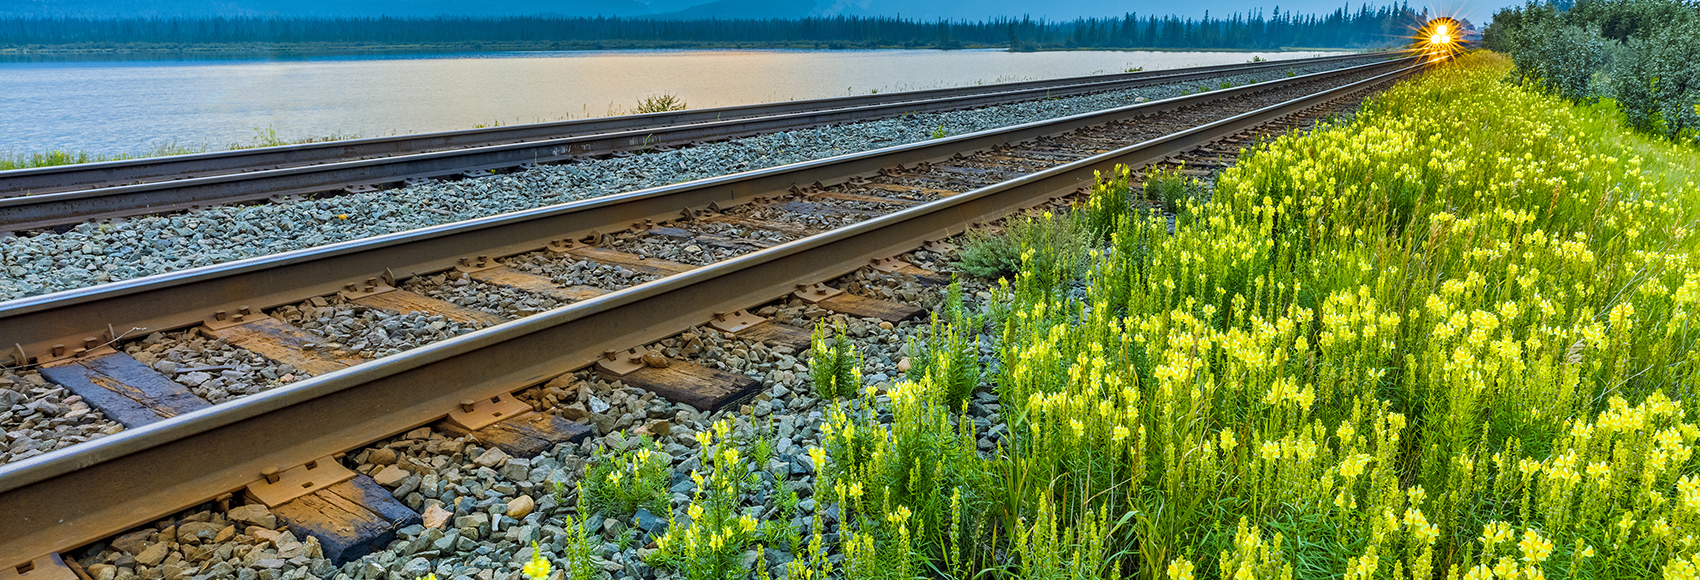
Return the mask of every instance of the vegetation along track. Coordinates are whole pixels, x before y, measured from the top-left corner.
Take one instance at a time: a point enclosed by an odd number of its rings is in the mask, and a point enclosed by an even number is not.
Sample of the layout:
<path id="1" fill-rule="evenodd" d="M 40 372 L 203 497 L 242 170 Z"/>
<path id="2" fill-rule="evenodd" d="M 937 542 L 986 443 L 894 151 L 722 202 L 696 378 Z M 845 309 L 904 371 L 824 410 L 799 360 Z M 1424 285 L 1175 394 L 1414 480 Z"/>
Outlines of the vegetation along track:
<path id="1" fill-rule="evenodd" d="M 29 169 L 0 172 L 0 231 L 16 231 L 208 206 L 339 191 L 363 192 L 419 180 L 472 177 L 549 163 L 728 139 L 756 134 L 894 117 L 906 114 L 939 112 L 1198 80 L 1286 68 L 1389 59 L 1388 52 L 1095 76 L 740 106 L 448 132 Z"/>
<path id="2" fill-rule="evenodd" d="M 12 566 L 117 533 L 154 517 L 245 489 L 257 498 L 311 478 L 334 454 L 459 413 L 486 413 L 483 402 L 593 364 L 617 376 L 657 362 L 628 351 L 712 320 L 739 331 L 769 332 L 778 341 L 797 341 L 797 331 L 781 329 L 738 313 L 785 295 L 860 314 L 912 316 L 900 307 L 852 296 L 830 297 L 800 285 L 828 280 L 964 230 L 965 226 L 1073 193 L 1116 165 L 1143 166 L 1225 139 L 1243 139 L 1253 127 L 1365 94 L 1418 69 L 1404 62 L 1369 65 L 553 207 L 0 304 L 0 340 L 15 346 L 14 362 L 105 402 L 127 431 L 0 467 L 0 566 Z M 146 332 L 189 328 L 291 364 L 313 378 L 212 406 L 171 379 L 112 349 Z M 309 321 L 328 306 L 434 312 L 479 330 L 373 361 L 278 319 Z M 514 288 L 571 304 L 516 320 L 430 298 L 470 284 Z M 707 410 L 735 403 L 756 385 L 710 373 L 678 385 L 654 384 L 661 395 Z M 619 264 L 637 285 L 625 288 L 562 287 L 540 272 L 549 260 Z M 880 268 L 914 271 L 900 263 L 879 263 Z"/>

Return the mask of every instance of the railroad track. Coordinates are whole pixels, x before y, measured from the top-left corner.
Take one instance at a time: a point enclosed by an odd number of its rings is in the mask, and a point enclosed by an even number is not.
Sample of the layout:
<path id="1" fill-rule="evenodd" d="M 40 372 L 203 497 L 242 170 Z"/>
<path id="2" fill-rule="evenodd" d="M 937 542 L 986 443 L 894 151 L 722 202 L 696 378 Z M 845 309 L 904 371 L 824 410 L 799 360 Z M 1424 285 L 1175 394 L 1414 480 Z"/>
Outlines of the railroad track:
<path id="1" fill-rule="evenodd" d="M 465 430 L 489 429 L 476 417 L 525 413 L 502 397 L 587 367 L 705 410 L 735 404 L 757 387 L 751 379 L 658 361 L 640 348 L 706 322 L 726 331 L 794 345 L 800 330 L 761 320 L 745 310 L 785 296 L 849 315 L 901 320 L 919 314 L 915 309 L 813 285 L 867 267 L 920 276 L 929 275 L 906 263 L 885 261 L 978 223 L 1071 194 L 1116 165 L 1145 166 L 1192 152 L 1196 167 L 1220 162 L 1231 147 L 1345 99 L 1354 99 L 1421 69 L 1402 61 L 1366 65 L 886 149 L 487 218 L 0 304 L 0 342 L 13 345 L 12 360 L 72 389 L 128 428 L 120 433 L 0 467 L 0 566 L 51 566 L 51 556 L 187 507 L 242 492 L 277 509 L 305 493 L 326 493 L 324 473 L 337 471 L 336 454 L 449 417 Z M 292 364 L 313 378 L 214 406 L 118 350 L 139 328 L 151 332 L 187 328 Z M 288 323 L 314 319 L 300 312 L 350 307 L 431 313 L 483 329 L 377 360 Z M 545 296 L 570 305 L 515 320 L 431 297 L 434 288 L 463 282 Z M 624 288 L 564 286 L 515 259 L 598 262 L 645 274 L 650 281 Z M 644 379 L 646 369 L 662 369 L 689 380 Z M 556 423 L 558 434 L 572 436 L 573 428 Z"/>
<path id="2" fill-rule="evenodd" d="M 16 231 L 203 207 L 344 191 L 365 192 L 430 179 L 456 179 L 516 170 L 530 166 L 735 138 L 765 133 L 894 117 L 905 114 L 940 112 L 1322 64 L 1387 60 L 1388 52 L 1098 76 L 729 107 L 450 132 L 7 171 L 0 171 L 0 231 Z"/>

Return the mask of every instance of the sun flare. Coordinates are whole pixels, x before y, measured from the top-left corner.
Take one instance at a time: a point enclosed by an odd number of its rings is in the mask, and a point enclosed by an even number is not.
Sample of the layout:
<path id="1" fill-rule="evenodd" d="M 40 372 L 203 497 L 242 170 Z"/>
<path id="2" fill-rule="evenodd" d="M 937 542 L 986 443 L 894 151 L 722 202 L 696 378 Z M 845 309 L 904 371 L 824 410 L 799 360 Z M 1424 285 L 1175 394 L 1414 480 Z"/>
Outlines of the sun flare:
<path id="1" fill-rule="evenodd" d="M 1462 38 L 1464 27 L 1454 19 L 1447 17 L 1439 17 L 1427 21 L 1414 36 L 1413 51 L 1430 56 L 1435 61 L 1445 60 L 1463 51 L 1465 47 Z"/>

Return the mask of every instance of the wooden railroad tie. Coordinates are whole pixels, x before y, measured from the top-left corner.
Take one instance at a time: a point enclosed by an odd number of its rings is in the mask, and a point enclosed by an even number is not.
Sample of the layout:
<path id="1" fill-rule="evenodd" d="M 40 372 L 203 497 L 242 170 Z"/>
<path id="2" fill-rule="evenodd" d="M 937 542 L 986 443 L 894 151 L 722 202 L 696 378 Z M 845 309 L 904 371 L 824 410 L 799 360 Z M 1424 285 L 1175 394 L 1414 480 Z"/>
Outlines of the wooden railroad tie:
<path id="1" fill-rule="evenodd" d="M 644 346 L 623 351 L 606 353 L 595 365 L 597 372 L 609 380 L 622 381 L 625 385 L 650 391 L 671 401 L 683 403 L 710 412 L 738 404 L 759 392 L 762 385 L 753 378 L 706 367 L 685 361 L 673 360 Z"/>
<path id="2" fill-rule="evenodd" d="M 820 284 L 801 286 L 793 295 L 797 298 L 828 310 L 858 318 L 873 318 L 896 324 L 904 321 L 922 318 L 925 314 L 925 310 L 905 304 L 859 296 Z"/>
<path id="3" fill-rule="evenodd" d="M 557 444 L 567 442 L 581 442 L 591 435 L 590 427 L 555 415 L 533 411 L 531 406 L 515 399 L 510 395 L 504 394 L 486 399 L 464 401 L 459 409 L 435 425 L 437 429 L 452 437 L 471 436 L 484 443 L 495 446 L 510 456 L 525 458 L 531 458 L 549 451 Z"/>
<path id="4" fill-rule="evenodd" d="M 195 395 L 182 385 L 124 353 L 108 349 L 102 349 L 91 355 L 49 363 L 39 369 L 40 374 L 50 381 L 65 387 L 113 420 L 128 428 L 135 428 L 212 406 L 207 402 Z"/>

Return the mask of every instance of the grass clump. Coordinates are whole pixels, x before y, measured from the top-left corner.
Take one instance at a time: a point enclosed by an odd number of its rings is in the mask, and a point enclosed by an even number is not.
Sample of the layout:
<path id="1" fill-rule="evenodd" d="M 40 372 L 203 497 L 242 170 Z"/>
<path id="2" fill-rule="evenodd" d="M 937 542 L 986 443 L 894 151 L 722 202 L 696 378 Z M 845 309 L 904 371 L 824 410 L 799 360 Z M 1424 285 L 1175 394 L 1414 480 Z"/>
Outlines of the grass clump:
<path id="1" fill-rule="evenodd" d="M 755 514 L 742 508 L 744 495 L 759 485 L 759 477 L 751 468 L 751 459 L 740 453 L 741 444 L 733 438 L 731 422 L 722 420 L 697 436 L 702 461 L 709 471 L 706 476 L 696 470 L 690 474 L 697 487 L 686 509 L 687 521 L 671 520 L 667 533 L 656 540 L 656 550 L 650 557 L 650 564 L 675 569 L 689 580 L 714 580 L 734 577 L 742 569 L 741 558 L 746 548 L 759 538 L 760 521 Z"/>
<path id="2" fill-rule="evenodd" d="M 1204 183 L 1199 179 L 1185 174 L 1183 166 L 1156 167 L 1147 171 L 1143 186 L 1145 197 L 1150 201 L 1161 206 L 1163 210 L 1173 214 L 1180 214 L 1189 204 L 1202 200 L 1205 190 Z"/>
<path id="3" fill-rule="evenodd" d="M 602 454 L 586 468 L 581 497 L 592 513 L 603 512 L 614 517 L 629 518 L 641 507 L 655 514 L 669 513 L 667 488 L 671 482 L 671 472 L 668 461 L 657 443 L 645 436 L 640 438 L 634 450 L 610 454 Z M 624 446 L 624 437 L 614 434 L 615 446 Z"/>
<path id="4" fill-rule="evenodd" d="M 978 331 L 981 321 L 964 307 L 960 281 L 953 280 L 947 290 L 941 318 L 939 311 L 931 315 L 930 331 L 915 365 L 911 370 L 916 376 L 934 376 L 937 383 L 934 392 L 940 397 L 939 402 L 947 408 L 961 411 L 983 379 L 983 370 L 979 360 L 979 348 Z"/>
<path id="5" fill-rule="evenodd" d="M 633 112 L 637 114 L 654 113 L 687 110 L 687 104 L 676 95 L 663 93 L 665 94 L 648 96 L 639 100 Z"/>
<path id="6" fill-rule="evenodd" d="M 1029 266 L 1051 277 L 1070 277 L 1086 252 L 1088 224 L 1070 214 L 1060 215 L 1045 212 L 1037 215 L 1019 215 L 1006 219 L 1001 232 L 988 228 L 969 230 L 957 267 L 968 274 L 985 278 L 1011 277 Z"/>
<path id="7" fill-rule="evenodd" d="M 141 158 L 202 153 L 205 149 L 183 146 L 175 144 L 167 144 L 143 153 L 133 154 L 94 154 L 84 151 L 55 150 L 43 152 L 21 153 L 11 153 L 0 155 L 0 170 L 10 170 L 127 160 Z"/>
<path id="8" fill-rule="evenodd" d="M 811 339 L 810 361 L 809 368 L 818 398 L 830 400 L 854 395 L 862 382 L 862 359 L 855 346 L 850 342 L 841 325 L 833 327 L 833 331 L 829 331 L 827 323 L 823 320 L 816 323 Z"/>

